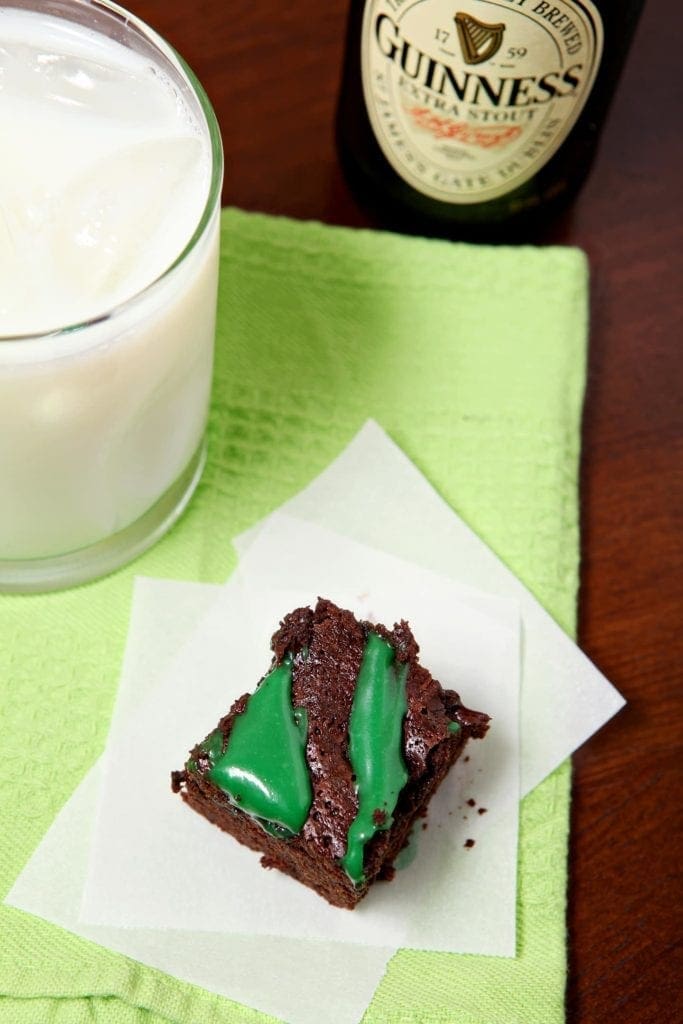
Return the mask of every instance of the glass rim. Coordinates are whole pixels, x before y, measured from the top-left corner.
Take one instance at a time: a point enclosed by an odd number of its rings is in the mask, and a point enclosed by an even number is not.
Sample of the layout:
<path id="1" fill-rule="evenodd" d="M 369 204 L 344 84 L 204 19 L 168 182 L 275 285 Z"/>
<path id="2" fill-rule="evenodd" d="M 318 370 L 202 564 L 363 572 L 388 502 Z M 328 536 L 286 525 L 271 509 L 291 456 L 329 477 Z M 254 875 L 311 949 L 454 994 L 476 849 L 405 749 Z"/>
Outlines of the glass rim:
<path id="1" fill-rule="evenodd" d="M 101 324 L 115 317 L 143 298 L 169 277 L 172 273 L 191 253 L 204 235 L 220 202 L 224 163 L 223 149 L 219 126 L 214 109 L 203 87 L 187 62 L 159 33 L 140 18 L 112 0 L 61 0 L 66 5 L 75 7 L 102 9 L 117 16 L 126 26 L 131 25 L 144 37 L 171 63 L 186 81 L 197 100 L 206 123 L 211 153 L 211 174 L 207 196 L 201 215 L 191 236 L 181 251 L 161 273 L 145 286 L 120 302 L 89 318 L 35 332 L 7 335 L 0 333 L 0 354 L 4 344 L 28 344 L 75 333 Z M 23 9 L 30 6 L 8 0 L 0 0 L 0 10 L 12 7 Z M 35 1 L 35 7 L 39 7 L 39 0 Z"/>

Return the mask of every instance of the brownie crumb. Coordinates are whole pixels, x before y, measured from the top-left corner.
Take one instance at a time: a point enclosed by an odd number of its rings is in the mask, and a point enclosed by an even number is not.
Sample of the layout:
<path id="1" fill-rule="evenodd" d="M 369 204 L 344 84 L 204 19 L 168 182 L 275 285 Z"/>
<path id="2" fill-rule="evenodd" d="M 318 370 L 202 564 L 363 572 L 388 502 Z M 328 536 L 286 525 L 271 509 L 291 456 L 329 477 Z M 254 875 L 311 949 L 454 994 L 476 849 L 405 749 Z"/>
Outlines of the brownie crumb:
<path id="1" fill-rule="evenodd" d="M 469 849 L 475 846 L 475 840 L 470 838 L 465 841 L 464 846 L 465 848 Z"/>
<path id="2" fill-rule="evenodd" d="M 427 829 L 428 827 L 428 823 L 426 822 L 425 821 L 422 825 L 422 829 L 423 831 Z"/>
<path id="3" fill-rule="evenodd" d="M 481 815 L 485 813 L 487 813 L 487 808 L 483 807 L 479 807 L 481 808 L 478 808 L 478 814 Z"/>
<path id="4" fill-rule="evenodd" d="M 181 770 L 182 771 L 171 771 L 171 788 L 173 793 L 179 793 L 185 780 L 186 772 Z"/>
<path id="5" fill-rule="evenodd" d="M 476 801 L 472 798 L 471 798 L 467 800 L 467 805 L 472 808 L 476 806 Z"/>

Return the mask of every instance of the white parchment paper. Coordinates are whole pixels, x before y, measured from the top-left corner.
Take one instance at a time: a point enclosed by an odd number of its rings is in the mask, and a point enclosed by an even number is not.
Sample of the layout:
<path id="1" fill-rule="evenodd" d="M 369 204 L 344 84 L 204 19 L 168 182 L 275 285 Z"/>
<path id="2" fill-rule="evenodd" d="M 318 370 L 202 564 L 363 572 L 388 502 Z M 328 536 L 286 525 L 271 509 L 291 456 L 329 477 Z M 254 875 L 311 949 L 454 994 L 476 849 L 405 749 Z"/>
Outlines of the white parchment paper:
<path id="1" fill-rule="evenodd" d="M 497 556 L 452 509 L 376 422 L 369 420 L 337 458 L 312 483 L 283 506 L 281 512 L 320 525 L 476 588 L 518 601 L 522 616 L 521 765 L 521 794 L 529 792 L 622 707 L 624 699 Z M 238 552 L 245 552 L 263 524 L 258 525 L 235 540 Z"/>
<path id="2" fill-rule="evenodd" d="M 515 605 L 501 598 L 475 594 L 431 573 L 324 530 L 275 515 L 252 546 L 239 575 L 230 582 L 144 704 L 112 725 L 81 916 L 86 923 L 113 926 L 199 929 L 500 955 L 514 956 L 518 795 L 519 618 Z M 317 590 L 304 586 L 305 568 L 332 598 L 390 624 L 402 615 L 410 620 L 420 641 L 422 659 L 446 686 L 464 691 L 462 698 L 492 714 L 494 723 L 485 741 L 468 747 L 469 761 L 442 786 L 431 814 L 433 827 L 420 837 L 419 857 L 393 883 L 376 886 L 355 912 L 341 912 L 280 872 L 263 872 L 257 855 L 234 842 L 187 808 L 169 788 L 169 768 L 181 767 L 189 749 L 210 731 L 238 696 L 253 689 L 270 664 L 269 639 L 286 610 L 315 601 Z M 277 598 L 271 582 L 278 579 L 299 585 Z M 474 796 L 488 811 L 479 817 L 465 802 Z M 130 673 L 121 684 L 136 693 L 139 681 Z M 495 841 L 482 835 L 495 825 Z M 475 838 L 475 848 L 464 847 L 467 838 Z M 360 600 L 348 588 L 355 581 Z"/>
<path id="3" fill-rule="evenodd" d="M 342 454 L 308 487 L 283 507 L 287 515 L 339 531 L 354 539 L 449 576 L 473 588 L 512 598 L 521 608 L 523 628 L 521 707 L 521 789 L 525 794 L 622 706 L 623 699 L 545 612 L 531 594 L 438 495 L 420 473 L 375 423 L 368 422 Z M 332 1001 L 340 1024 L 358 1021 L 381 975 L 392 949 L 348 943 L 306 943 L 274 937 L 94 926 L 78 920 L 100 772 L 97 765 L 72 796 L 15 884 L 6 901 L 170 973 L 297 1024 L 319 1021 L 320 1000 Z M 219 596 L 220 588 L 191 584 L 143 580 L 137 583 L 124 675 L 144 662 L 143 689 L 137 696 L 123 685 L 116 716 L 123 721 L 158 681 L 207 609 Z M 238 550 L 245 552 L 264 524 L 237 539 Z M 198 734 L 206 733 L 212 725 L 202 721 Z M 311 998 L 302 995 L 310 983 Z"/>

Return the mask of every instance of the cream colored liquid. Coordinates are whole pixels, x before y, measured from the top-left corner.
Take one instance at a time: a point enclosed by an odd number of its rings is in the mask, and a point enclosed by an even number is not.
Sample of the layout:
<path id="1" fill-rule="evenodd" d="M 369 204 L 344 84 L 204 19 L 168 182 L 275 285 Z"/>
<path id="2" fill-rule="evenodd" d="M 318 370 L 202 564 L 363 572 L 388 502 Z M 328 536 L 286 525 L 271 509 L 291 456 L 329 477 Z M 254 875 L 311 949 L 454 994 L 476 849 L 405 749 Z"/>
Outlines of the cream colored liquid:
<path id="1" fill-rule="evenodd" d="M 209 134 L 160 67 L 111 40 L 66 21 L 0 6 L 0 560 L 52 556 L 93 544 L 135 521 L 176 479 L 200 444 L 205 424 L 212 365 L 217 264 L 217 214 L 190 254 L 161 282 L 144 292 L 179 256 L 195 231 L 207 202 L 211 173 Z M 102 316 L 126 301 L 127 305 L 101 322 L 75 332 L 26 340 L 6 338 L 53 330 Z"/>

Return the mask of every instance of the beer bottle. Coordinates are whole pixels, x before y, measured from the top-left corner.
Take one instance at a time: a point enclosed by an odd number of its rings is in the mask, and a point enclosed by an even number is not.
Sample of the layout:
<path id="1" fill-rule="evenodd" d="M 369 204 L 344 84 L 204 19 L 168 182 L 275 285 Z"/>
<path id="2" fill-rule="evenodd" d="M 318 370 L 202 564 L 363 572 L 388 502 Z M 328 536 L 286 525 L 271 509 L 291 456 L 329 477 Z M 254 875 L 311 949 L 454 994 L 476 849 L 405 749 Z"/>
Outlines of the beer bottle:
<path id="1" fill-rule="evenodd" d="M 343 74 L 336 124 L 339 157 L 348 182 L 356 197 L 383 223 L 396 229 L 455 238 L 499 240 L 530 237 L 576 195 L 590 168 L 602 124 L 644 0 L 351 0 Z"/>

